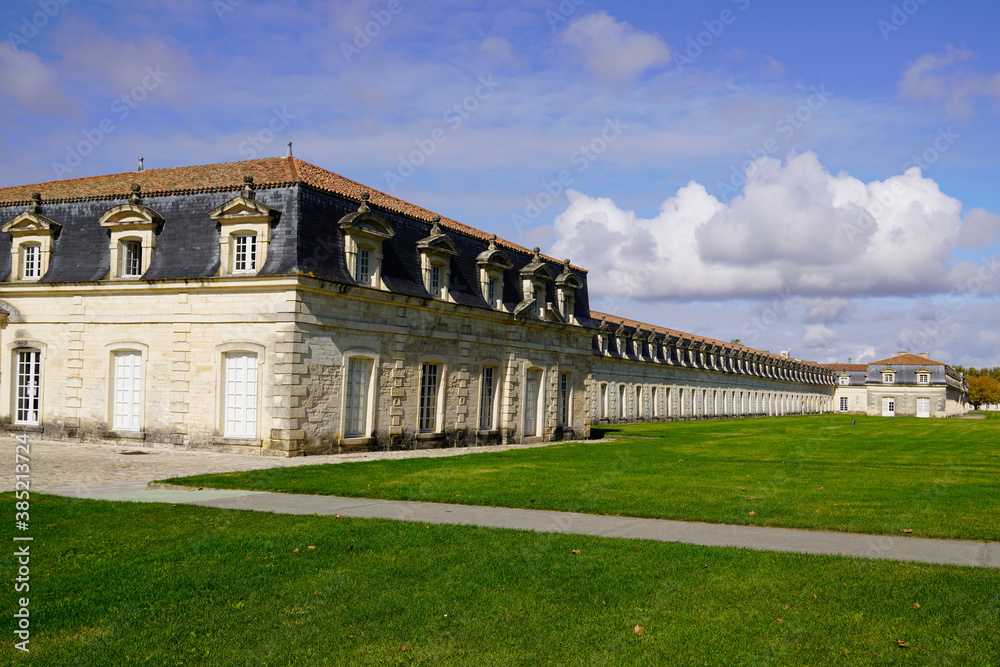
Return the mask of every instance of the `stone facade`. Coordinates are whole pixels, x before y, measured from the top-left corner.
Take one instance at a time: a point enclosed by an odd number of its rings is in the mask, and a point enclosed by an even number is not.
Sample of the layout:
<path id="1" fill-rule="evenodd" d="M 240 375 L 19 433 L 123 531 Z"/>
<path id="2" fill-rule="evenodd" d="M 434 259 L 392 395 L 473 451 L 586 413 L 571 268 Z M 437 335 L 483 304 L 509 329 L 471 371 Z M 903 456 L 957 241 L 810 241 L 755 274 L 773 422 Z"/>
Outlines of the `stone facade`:
<path id="1" fill-rule="evenodd" d="M 16 432 L 38 432 L 52 438 L 150 443 L 289 456 L 353 450 L 469 446 L 588 437 L 592 423 L 813 413 L 834 410 L 835 372 L 819 365 L 590 311 L 585 270 L 491 236 L 290 157 L 140 172 L 0 189 L 0 395 L 0 426 Z"/>
<path id="2" fill-rule="evenodd" d="M 967 412 L 966 403 L 967 385 L 962 375 L 943 363 L 931 360 L 927 354 L 917 355 L 902 351 L 894 357 L 862 365 L 826 365 L 837 377 L 836 393 L 834 399 L 835 411 L 878 416 L 951 417 Z"/>

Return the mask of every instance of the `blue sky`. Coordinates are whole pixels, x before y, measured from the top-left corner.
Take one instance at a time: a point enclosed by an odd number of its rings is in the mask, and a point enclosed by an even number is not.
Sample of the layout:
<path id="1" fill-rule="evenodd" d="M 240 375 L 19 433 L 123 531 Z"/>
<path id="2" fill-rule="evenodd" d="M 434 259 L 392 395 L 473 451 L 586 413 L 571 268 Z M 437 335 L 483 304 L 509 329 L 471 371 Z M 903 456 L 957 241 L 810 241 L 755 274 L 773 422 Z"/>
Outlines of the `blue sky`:
<path id="1" fill-rule="evenodd" d="M 995 35 L 1000 3 L 931 0 L 819 3 L 737 0 L 678 3 L 516 0 L 500 2 L 178 0 L 170 3 L 39 0 L 4 3 L 0 11 L 0 84 L 8 96 L 0 110 L 0 186 L 134 170 L 140 155 L 149 169 L 284 155 L 289 139 L 298 157 L 464 222 L 589 267 L 593 307 L 651 322 L 817 361 L 871 361 L 907 349 L 966 366 L 1000 365 L 1000 123 L 1000 50 Z"/>

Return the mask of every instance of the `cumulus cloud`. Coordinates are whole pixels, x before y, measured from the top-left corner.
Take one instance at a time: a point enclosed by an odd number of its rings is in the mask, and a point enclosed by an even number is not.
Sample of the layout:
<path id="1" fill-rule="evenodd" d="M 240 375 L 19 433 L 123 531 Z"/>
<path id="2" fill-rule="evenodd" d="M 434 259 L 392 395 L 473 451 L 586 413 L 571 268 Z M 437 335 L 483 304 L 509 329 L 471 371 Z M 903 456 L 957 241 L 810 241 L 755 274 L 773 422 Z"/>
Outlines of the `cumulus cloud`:
<path id="1" fill-rule="evenodd" d="M 618 21 L 606 12 L 602 11 L 573 19 L 560 36 L 561 41 L 594 77 L 606 83 L 622 83 L 630 81 L 650 69 L 664 66 L 670 62 L 670 48 L 658 36 L 638 30 L 626 22 Z"/>
<path id="2" fill-rule="evenodd" d="M 965 223 L 961 230 L 960 236 L 963 247 L 982 249 L 991 247 L 1000 240 L 1000 216 L 980 208 L 974 208 L 965 215 Z"/>
<path id="3" fill-rule="evenodd" d="M 922 56 L 909 67 L 903 75 L 899 90 L 901 96 L 908 99 L 944 104 L 949 113 L 960 116 L 973 115 L 976 98 L 987 98 L 996 103 L 1000 102 L 1000 73 L 986 74 L 972 70 L 962 64 L 976 60 L 976 55 L 968 49 L 957 49 L 949 45 L 945 53 L 933 53 Z"/>
<path id="4" fill-rule="evenodd" d="M 953 256 L 966 223 L 974 227 L 967 235 L 982 239 L 983 213 L 970 214 L 970 223 L 963 219 L 961 202 L 941 192 L 936 182 L 926 177 L 915 167 L 885 180 L 865 183 L 845 173 L 834 175 L 825 170 L 814 153 L 791 154 L 785 162 L 764 156 L 753 164 L 742 193 L 728 203 L 721 202 L 693 181 L 663 202 L 656 217 L 645 219 L 606 198 L 594 198 L 573 190 L 568 192 L 569 206 L 554 222 L 556 240 L 550 250 L 556 256 L 568 256 L 589 269 L 592 292 L 647 300 L 672 299 L 789 297 L 907 296 L 949 291 L 961 276 L 954 271 Z M 838 304 L 828 316 L 834 319 L 847 304 Z M 820 308 L 815 314 L 817 323 L 826 322 Z"/>
<path id="5" fill-rule="evenodd" d="M 805 326 L 805 330 L 802 341 L 806 346 L 816 348 L 827 348 L 836 340 L 837 336 L 836 332 L 832 329 L 822 324 L 809 324 Z"/>
<path id="6" fill-rule="evenodd" d="M 24 107 L 33 111 L 47 113 L 64 112 L 67 107 L 78 106 L 60 91 L 57 73 L 55 69 L 44 63 L 37 53 L 25 50 L 15 50 L 10 41 L 0 42 L 0 88 Z"/>

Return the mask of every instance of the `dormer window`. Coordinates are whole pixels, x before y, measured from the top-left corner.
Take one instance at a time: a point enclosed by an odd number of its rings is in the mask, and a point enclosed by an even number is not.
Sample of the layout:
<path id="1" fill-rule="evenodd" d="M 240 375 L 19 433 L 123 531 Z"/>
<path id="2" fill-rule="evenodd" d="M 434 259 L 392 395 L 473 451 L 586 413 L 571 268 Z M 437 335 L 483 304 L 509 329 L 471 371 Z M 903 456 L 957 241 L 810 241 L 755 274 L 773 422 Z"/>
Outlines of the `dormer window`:
<path id="1" fill-rule="evenodd" d="M 266 260 L 270 237 L 272 222 L 278 218 L 278 212 L 256 201 L 256 194 L 252 175 L 245 175 L 243 181 L 243 187 L 240 194 L 226 202 L 209 213 L 209 217 L 218 223 L 220 230 L 220 275 L 227 276 L 238 274 L 256 274 L 261 268 Z"/>
<path id="2" fill-rule="evenodd" d="M 486 298 L 487 302 L 490 306 L 495 308 L 498 307 L 498 301 L 500 290 L 499 283 L 499 279 L 490 276 L 487 280 L 487 291 Z"/>
<path id="3" fill-rule="evenodd" d="M 121 240 L 119 252 L 121 263 L 120 272 L 120 277 L 137 278 L 141 276 L 143 272 L 142 251 L 142 241 L 138 239 Z"/>
<path id="4" fill-rule="evenodd" d="M 559 303 L 559 310 L 563 320 L 568 323 L 576 323 L 574 318 L 575 302 L 575 294 L 577 290 L 582 289 L 584 285 L 582 280 L 571 268 L 571 263 L 569 259 L 565 259 L 562 273 L 556 278 L 557 296 Z"/>
<path id="5" fill-rule="evenodd" d="M 929 384 L 930 380 L 930 376 L 929 372 L 923 371 L 919 372 L 917 376 L 919 384 Z"/>
<path id="6" fill-rule="evenodd" d="M 882 380 L 883 384 L 894 384 L 895 373 L 891 371 L 883 371 L 882 376 Z"/>
<path id="7" fill-rule="evenodd" d="M 105 212 L 100 219 L 100 224 L 109 230 L 111 259 L 109 275 L 109 279 L 138 279 L 149 269 L 155 246 L 156 235 L 163 223 L 163 217 L 153 209 L 143 205 L 139 183 L 131 186 L 132 193 L 127 203 L 115 206 Z"/>
<path id="8" fill-rule="evenodd" d="M 41 277 L 41 248 L 40 244 L 34 243 L 21 245 L 21 261 L 22 273 L 21 278 L 25 280 L 34 280 Z"/>
<path id="9" fill-rule="evenodd" d="M 540 249 L 536 246 L 533 250 L 533 257 L 531 262 L 521 269 L 523 299 L 516 309 L 515 315 L 529 309 L 531 314 L 540 320 L 561 319 L 560 315 L 549 310 L 546 294 L 546 286 L 554 277 L 552 272 L 540 256 Z"/>
<path id="10" fill-rule="evenodd" d="M 451 258 L 459 254 L 459 250 L 455 243 L 444 233 L 440 225 L 441 217 L 435 214 L 432 219 L 432 225 L 429 235 L 417 243 L 417 249 L 420 254 L 421 267 L 425 289 L 435 298 L 445 300 L 450 300 L 449 290 Z"/>
<path id="11" fill-rule="evenodd" d="M 11 253 L 11 265 L 10 280 L 35 281 L 41 279 L 46 273 L 54 239 L 61 228 L 59 224 L 42 215 L 41 194 L 33 193 L 27 212 L 21 214 L 4 224 L 0 229 L 12 236 Z"/>
<path id="12" fill-rule="evenodd" d="M 477 262 L 479 269 L 480 286 L 485 301 L 492 309 L 503 310 L 503 274 L 514 266 L 506 254 L 497 248 L 496 242 L 497 238 L 495 234 L 489 237 L 489 247 L 477 256 Z"/>
<path id="13" fill-rule="evenodd" d="M 368 247 L 358 246 L 355 252 L 355 259 L 354 278 L 359 284 L 372 286 L 371 258 L 371 251 Z"/>
<path id="14" fill-rule="evenodd" d="M 850 383 L 850 376 L 848 375 L 841 375 L 839 379 L 839 381 L 840 385 L 845 386 L 849 385 Z"/>
<path id="15" fill-rule="evenodd" d="M 395 236 L 395 231 L 386 219 L 371 210 L 368 205 L 370 194 L 364 191 L 361 195 L 361 202 L 357 211 L 346 215 L 338 222 L 345 235 L 345 261 L 352 278 L 359 284 L 384 290 L 381 271 L 383 242 Z"/>
<path id="16" fill-rule="evenodd" d="M 258 257 L 257 234 L 253 233 L 239 233 L 232 236 L 233 258 L 233 273 L 252 273 L 257 271 L 259 267 L 258 262 Z"/>
<path id="17" fill-rule="evenodd" d="M 437 264 L 432 264 L 430 271 L 430 291 L 432 295 L 437 298 L 441 298 L 442 294 L 442 270 L 441 266 Z"/>

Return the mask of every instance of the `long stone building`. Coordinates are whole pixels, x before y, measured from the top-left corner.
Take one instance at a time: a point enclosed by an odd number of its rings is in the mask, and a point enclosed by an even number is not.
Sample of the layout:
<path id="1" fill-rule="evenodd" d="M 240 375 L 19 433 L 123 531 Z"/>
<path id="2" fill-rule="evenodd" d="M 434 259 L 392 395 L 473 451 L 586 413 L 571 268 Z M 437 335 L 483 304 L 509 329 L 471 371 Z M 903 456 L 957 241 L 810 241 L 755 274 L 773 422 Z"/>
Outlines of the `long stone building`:
<path id="1" fill-rule="evenodd" d="M 286 455 L 365 449 L 459 446 L 586 437 L 593 423 L 653 419 L 795 414 L 834 410 L 835 371 L 822 366 L 590 311 L 586 271 L 374 190 L 290 156 L 242 162 L 116 174 L 0 189 L 0 397 L 0 425 L 11 431 L 40 433 L 55 438 L 154 443 Z"/>

